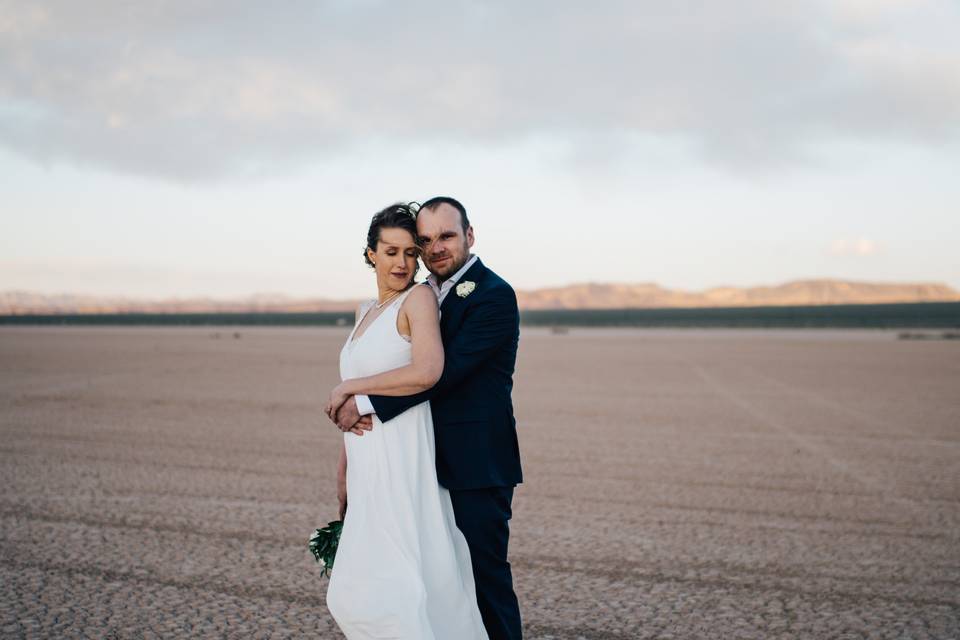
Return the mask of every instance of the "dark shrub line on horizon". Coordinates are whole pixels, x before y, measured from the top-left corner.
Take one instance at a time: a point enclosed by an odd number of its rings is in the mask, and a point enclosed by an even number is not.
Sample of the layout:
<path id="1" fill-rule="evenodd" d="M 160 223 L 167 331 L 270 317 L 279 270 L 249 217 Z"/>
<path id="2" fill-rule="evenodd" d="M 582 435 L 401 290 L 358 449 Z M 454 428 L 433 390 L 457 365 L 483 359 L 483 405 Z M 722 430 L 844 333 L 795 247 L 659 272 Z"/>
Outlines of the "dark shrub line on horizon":
<path id="1" fill-rule="evenodd" d="M 890 329 L 925 328 L 960 328 L 960 302 L 941 303 L 858 304 L 842 305 L 751 307 L 627 309 L 549 310 L 529 310 L 521 313 L 521 324 L 531 327 L 652 327 L 675 328 L 867 328 Z M 200 326 L 351 326 L 354 318 L 353 312 L 282 313 L 268 312 L 233 312 L 229 313 L 168 313 L 21 315 L 0 315 L 0 325 Z"/>

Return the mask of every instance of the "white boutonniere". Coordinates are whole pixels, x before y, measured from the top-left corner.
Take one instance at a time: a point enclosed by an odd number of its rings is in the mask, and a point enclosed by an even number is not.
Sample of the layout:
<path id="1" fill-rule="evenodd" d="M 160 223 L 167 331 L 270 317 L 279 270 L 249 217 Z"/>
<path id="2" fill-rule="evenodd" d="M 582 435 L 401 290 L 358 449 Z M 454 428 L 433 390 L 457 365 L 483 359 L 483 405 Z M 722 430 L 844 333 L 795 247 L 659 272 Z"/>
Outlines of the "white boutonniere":
<path id="1" fill-rule="evenodd" d="M 475 282 L 469 281 L 465 281 L 458 284 L 456 288 L 456 292 L 459 297 L 464 298 L 466 297 L 475 290 L 476 286 Z"/>

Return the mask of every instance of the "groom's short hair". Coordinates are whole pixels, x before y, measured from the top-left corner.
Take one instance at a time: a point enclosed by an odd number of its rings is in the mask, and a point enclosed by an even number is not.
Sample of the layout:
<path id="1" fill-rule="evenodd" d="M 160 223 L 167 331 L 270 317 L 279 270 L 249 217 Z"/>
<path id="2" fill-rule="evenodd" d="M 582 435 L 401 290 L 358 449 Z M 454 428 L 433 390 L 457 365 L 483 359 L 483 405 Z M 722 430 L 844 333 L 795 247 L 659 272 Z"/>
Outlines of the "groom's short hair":
<path id="1" fill-rule="evenodd" d="M 470 226 L 470 223 L 464 206 L 457 200 L 451 197 L 445 196 L 437 196 L 427 200 L 420 205 L 421 210 L 426 209 L 433 210 L 443 203 L 451 206 L 457 210 L 460 214 L 462 227 L 465 234 Z"/>

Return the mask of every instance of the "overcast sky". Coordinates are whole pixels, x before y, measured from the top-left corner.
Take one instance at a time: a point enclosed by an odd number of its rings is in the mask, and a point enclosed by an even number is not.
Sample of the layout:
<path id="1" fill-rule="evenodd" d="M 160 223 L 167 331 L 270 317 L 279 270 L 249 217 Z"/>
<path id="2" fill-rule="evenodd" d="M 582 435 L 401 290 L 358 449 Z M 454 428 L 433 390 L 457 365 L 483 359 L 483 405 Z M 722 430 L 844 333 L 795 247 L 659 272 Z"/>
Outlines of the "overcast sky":
<path id="1" fill-rule="evenodd" d="M 0 289 L 143 296 L 234 295 L 275 291 L 301 296 L 356 297 L 373 294 L 372 276 L 360 258 L 369 218 L 390 202 L 451 194 L 466 203 L 477 231 L 476 253 L 519 289 L 584 281 L 655 282 L 674 288 L 769 284 L 797 278 L 830 277 L 877 281 L 937 281 L 960 287 L 960 3 L 955 0 L 520 2 L 379 2 L 367 0 L 260 2 L 0 2 Z"/>

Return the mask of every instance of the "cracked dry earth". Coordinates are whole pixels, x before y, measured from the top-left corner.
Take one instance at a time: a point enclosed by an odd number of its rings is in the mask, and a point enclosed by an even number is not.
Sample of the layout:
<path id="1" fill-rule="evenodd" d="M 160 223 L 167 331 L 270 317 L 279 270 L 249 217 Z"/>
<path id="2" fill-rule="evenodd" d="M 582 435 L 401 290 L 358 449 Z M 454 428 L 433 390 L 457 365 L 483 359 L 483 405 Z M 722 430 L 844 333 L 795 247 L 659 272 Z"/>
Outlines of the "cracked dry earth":
<path id="1" fill-rule="evenodd" d="M 885 332 L 572 330 L 567 336 L 524 329 L 515 394 L 527 480 L 515 497 L 511 556 L 528 639 L 725 638 L 960 638 L 960 343 L 899 340 Z M 5 638 L 342 637 L 324 607 L 325 583 L 305 545 L 311 531 L 335 515 L 334 472 L 339 435 L 320 415 L 325 393 L 336 381 L 336 361 L 346 330 L 312 328 L 4 328 L 0 329 L 0 502 L 0 636 Z"/>

